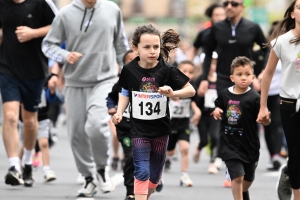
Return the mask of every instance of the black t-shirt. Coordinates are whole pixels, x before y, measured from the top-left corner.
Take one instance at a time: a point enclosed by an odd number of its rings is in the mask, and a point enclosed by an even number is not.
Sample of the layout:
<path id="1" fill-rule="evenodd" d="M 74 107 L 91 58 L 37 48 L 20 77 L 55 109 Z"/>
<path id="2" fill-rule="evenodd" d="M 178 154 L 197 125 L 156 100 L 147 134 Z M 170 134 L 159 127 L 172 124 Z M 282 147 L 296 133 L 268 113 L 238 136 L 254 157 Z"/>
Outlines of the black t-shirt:
<path id="1" fill-rule="evenodd" d="M 253 60 L 253 47 L 255 42 L 260 46 L 262 51 L 262 55 L 266 55 L 269 49 L 264 47 L 267 41 L 259 25 L 244 18 L 242 18 L 239 22 L 235 29 L 235 36 L 232 35 L 233 30 L 231 26 L 231 22 L 227 19 L 216 23 L 212 26 L 210 34 L 206 38 L 207 42 L 205 43 L 204 52 L 207 55 L 212 55 L 213 51 L 216 51 L 218 55 L 217 69 L 216 70 L 218 77 L 225 77 L 230 84 L 230 67 L 232 62 L 236 57 L 241 56 L 245 56 Z M 210 68 L 211 60 L 211 56 L 205 56 L 203 67 L 203 73 L 206 79 Z M 258 71 L 262 72 L 262 69 L 255 69 L 256 73 Z M 255 66 L 256 68 L 260 66 Z M 266 60 L 266 57 L 263 58 Z"/>
<path id="2" fill-rule="evenodd" d="M 197 49 L 199 49 L 201 47 L 205 48 L 204 47 L 207 41 L 207 37 L 210 33 L 211 31 L 211 27 L 208 28 L 203 30 L 199 32 L 193 44 L 193 46 Z"/>
<path id="3" fill-rule="evenodd" d="M 132 92 L 135 96 L 135 92 L 145 92 L 156 93 L 159 87 L 166 85 L 170 86 L 174 90 L 178 90 L 182 88 L 189 80 L 181 71 L 176 68 L 171 66 L 167 63 L 160 57 L 158 64 L 153 68 L 149 69 L 145 69 L 139 66 L 138 62 L 139 60 L 139 56 L 131 62 L 123 67 L 119 81 L 120 86 L 125 89 L 129 91 L 129 96 L 130 102 L 133 108 L 132 99 Z M 131 131 L 132 137 L 139 137 L 154 138 L 163 136 L 171 134 L 170 125 L 170 118 L 169 109 L 167 105 L 165 110 L 161 110 L 160 111 L 158 107 L 159 112 L 166 113 L 164 117 L 158 119 L 148 120 L 144 120 L 133 118 L 132 109 L 142 109 L 139 107 L 131 109 Z M 143 107 L 144 109 L 142 113 L 144 114 L 144 112 L 153 113 L 157 107 L 154 105 L 147 104 Z M 168 106 L 168 100 L 167 103 Z"/>
<path id="4" fill-rule="evenodd" d="M 47 59 L 42 52 L 41 45 L 43 38 L 38 38 L 22 43 L 19 42 L 15 33 L 18 26 L 26 26 L 34 29 L 43 27 L 51 24 L 55 16 L 54 12 L 45 0 L 26 0 L 23 2 L 18 4 L 11 1 L 0 0 L 1 1 L 0 12 L 0 27 L 3 31 L 3 40 L 0 49 L 0 73 L 9 74 L 21 80 L 28 80 L 45 78 L 48 72 Z"/>
<path id="5" fill-rule="evenodd" d="M 260 142 L 258 135 L 258 127 L 256 121 L 260 106 L 260 95 L 252 89 L 251 89 L 243 94 L 236 95 L 229 91 L 229 89 L 225 89 L 219 96 L 215 101 L 215 105 L 223 110 L 221 130 L 220 147 L 221 158 L 224 160 L 234 159 L 238 159 L 244 162 L 249 163 L 258 161 L 259 157 Z"/>

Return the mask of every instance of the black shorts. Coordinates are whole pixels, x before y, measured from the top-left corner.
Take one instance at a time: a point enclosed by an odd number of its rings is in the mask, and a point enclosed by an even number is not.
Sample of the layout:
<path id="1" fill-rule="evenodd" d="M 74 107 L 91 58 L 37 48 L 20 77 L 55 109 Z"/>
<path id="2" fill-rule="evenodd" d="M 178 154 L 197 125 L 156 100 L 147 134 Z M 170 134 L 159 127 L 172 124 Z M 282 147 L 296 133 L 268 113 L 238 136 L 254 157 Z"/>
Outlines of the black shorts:
<path id="1" fill-rule="evenodd" d="M 258 162 L 252 163 L 246 163 L 240 160 L 236 159 L 232 159 L 230 160 L 226 160 L 225 163 L 227 168 L 227 172 L 230 177 L 231 181 L 232 180 L 240 176 L 244 176 L 244 180 L 249 182 L 253 182 L 255 178 L 255 172 Z"/>
<path id="2" fill-rule="evenodd" d="M 168 151 L 174 150 L 178 141 L 179 140 L 183 140 L 189 142 L 190 140 L 190 129 L 187 129 L 183 130 L 179 130 L 177 131 L 173 130 L 171 135 L 169 136 L 169 140 L 167 148 Z"/>
<path id="3" fill-rule="evenodd" d="M 41 101 L 41 94 L 44 87 L 45 81 L 45 79 L 26 80 L 24 81 L 19 80 L 12 76 L 4 74 L 0 74 L 0 87 L 2 99 L 3 103 L 11 101 L 18 101 L 22 103 L 23 103 L 25 110 L 26 110 L 30 112 L 37 112 L 38 110 L 38 105 Z"/>

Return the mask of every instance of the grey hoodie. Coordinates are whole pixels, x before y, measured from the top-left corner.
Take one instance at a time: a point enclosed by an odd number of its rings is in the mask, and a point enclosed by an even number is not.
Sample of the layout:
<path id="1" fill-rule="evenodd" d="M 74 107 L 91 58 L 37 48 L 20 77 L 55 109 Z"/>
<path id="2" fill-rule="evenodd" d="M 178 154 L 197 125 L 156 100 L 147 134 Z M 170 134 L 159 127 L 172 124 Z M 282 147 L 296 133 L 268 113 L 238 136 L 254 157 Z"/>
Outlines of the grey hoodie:
<path id="1" fill-rule="evenodd" d="M 59 63 L 65 63 L 64 67 L 66 86 L 81 87 L 88 87 L 93 86 L 100 82 L 117 76 L 117 72 L 116 62 L 122 67 L 122 57 L 126 50 L 125 39 L 123 33 L 123 27 L 121 11 L 115 3 L 105 0 L 98 0 L 92 9 L 87 9 L 81 0 L 75 0 L 69 5 L 63 7 L 55 18 L 48 33 L 44 39 L 42 45 L 42 50 L 47 57 Z M 84 55 L 73 65 L 67 63 L 67 57 L 70 52 L 78 52 Z M 66 41 L 66 49 L 63 49 L 59 46 Z"/>

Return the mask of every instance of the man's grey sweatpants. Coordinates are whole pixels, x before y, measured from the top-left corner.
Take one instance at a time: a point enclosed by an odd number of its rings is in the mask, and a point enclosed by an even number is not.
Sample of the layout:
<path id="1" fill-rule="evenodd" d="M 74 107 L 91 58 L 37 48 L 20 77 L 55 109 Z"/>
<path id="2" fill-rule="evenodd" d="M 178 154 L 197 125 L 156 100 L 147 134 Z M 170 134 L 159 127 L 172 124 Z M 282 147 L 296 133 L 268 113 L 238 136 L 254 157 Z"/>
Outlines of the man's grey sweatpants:
<path id="1" fill-rule="evenodd" d="M 116 78 L 111 80 L 107 80 L 92 87 L 73 87 L 67 86 L 65 89 L 65 98 L 67 118 L 67 129 L 70 143 L 77 167 L 78 171 L 85 177 L 93 175 L 95 171 L 94 167 L 96 163 L 96 169 L 104 169 L 107 164 L 108 154 L 108 141 L 110 133 L 108 125 L 109 118 L 106 105 L 106 98 L 117 80 Z"/>

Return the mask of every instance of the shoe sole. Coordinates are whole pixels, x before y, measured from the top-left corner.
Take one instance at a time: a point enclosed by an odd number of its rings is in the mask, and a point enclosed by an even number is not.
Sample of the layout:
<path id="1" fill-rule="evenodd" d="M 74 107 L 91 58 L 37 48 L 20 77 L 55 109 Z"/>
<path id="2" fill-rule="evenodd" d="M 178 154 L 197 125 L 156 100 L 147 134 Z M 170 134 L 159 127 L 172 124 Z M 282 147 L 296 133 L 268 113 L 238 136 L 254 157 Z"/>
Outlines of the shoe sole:
<path id="1" fill-rule="evenodd" d="M 180 186 L 183 187 L 192 187 L 194 185 L 190 184 L 185 184 L 182 182 L 180 182 Z"/>
<path id="2" fill-rule="evenodd" d="M 50 182 L 56 180 L 56 178 L 54 177 L 50 177 L 52 178 L 45 179 L 45 182 Z"/>
<path id="3" fill-rule="evenodd" d="M 95 191 L 91 194 L 85 194 L 81 193 L 76 196 L 78 197 L 92 197 L 98 192 L 96 191 Z"/>
<path id="4" fill-rule="evenodd" d="M 27 187 L 32 187 L 33 183 L 32 181 L 32 183 L 28 183 L 24 182 L 24 186 Z"/>
<path id="5" fill-rule="evenodd" d="M 11 174 L 8 174 L 5 178 L 5 183 L 8 185 L 14 186 L 23 185 L 24 183 L 22 179 L 22 181 Z"/>

